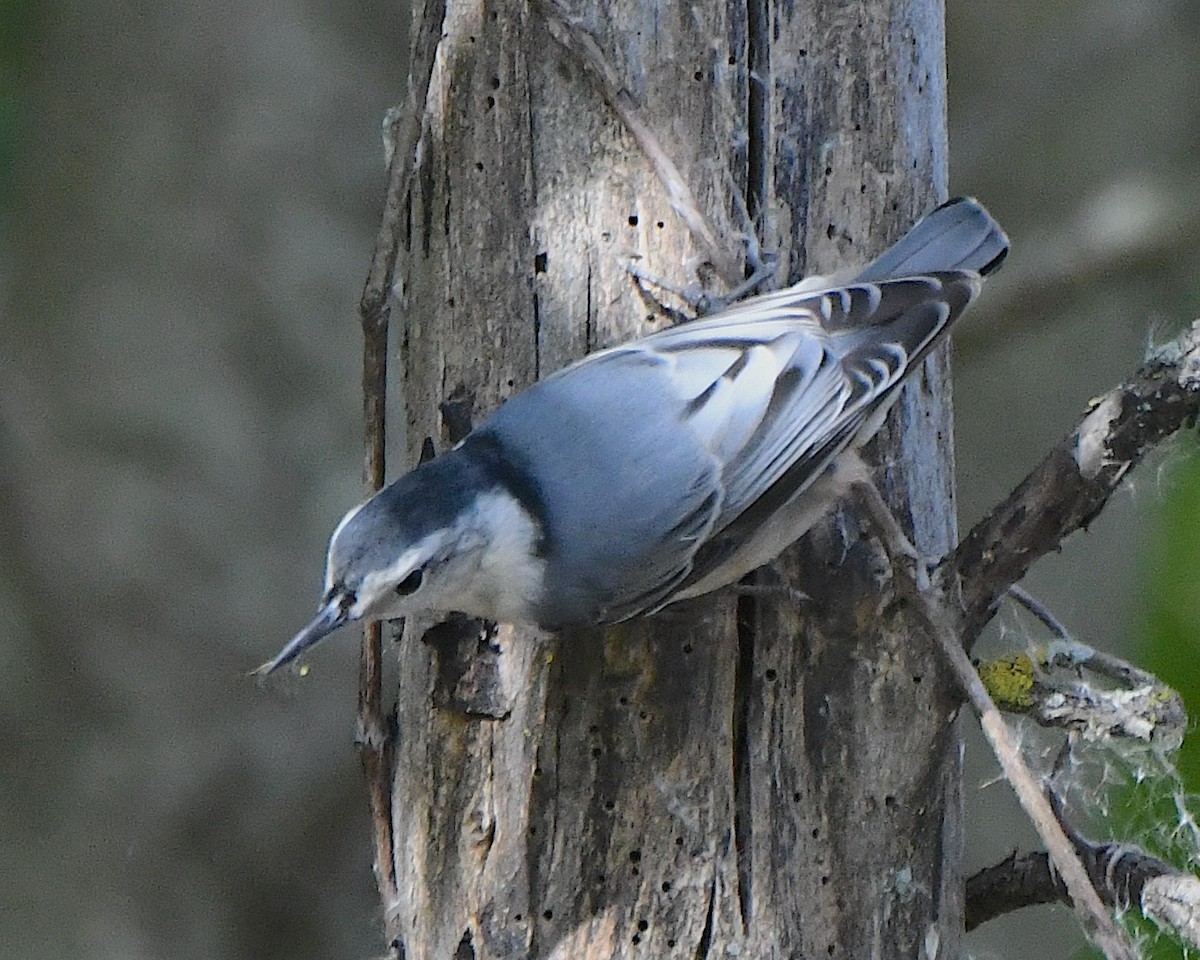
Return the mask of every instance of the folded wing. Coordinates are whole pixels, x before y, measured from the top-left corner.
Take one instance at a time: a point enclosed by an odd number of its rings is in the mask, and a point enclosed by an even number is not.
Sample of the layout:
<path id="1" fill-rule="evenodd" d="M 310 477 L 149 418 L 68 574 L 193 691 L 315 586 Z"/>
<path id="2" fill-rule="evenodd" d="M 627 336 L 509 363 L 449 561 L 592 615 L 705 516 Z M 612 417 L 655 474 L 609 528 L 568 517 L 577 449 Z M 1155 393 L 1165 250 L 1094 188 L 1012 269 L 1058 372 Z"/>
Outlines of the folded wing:
<path id="1" fill-rule="evenodd" d="M 747 302 L 716 317 L 672 329 L 610 352 L 612 359 L 654 359 L 680 412 L 680 430 L 714 462 L 720 497 L 707 500 L 702 524 L 692 515 L 681 526 L 704 535 L 657 546 L 672 551 L 671 562 L 655 564 L 670 571 L 667 595 L 655 585 L 614 605 L 614 620 L 648 611 L 642 604 L 670 602 L 671 596 L 710 573 L 786 503 L 804 492 L 836 456 L 878 426 L 908 372 L 927 353 L 979 290 L 979 276 L 965 271 L 848 286 L 828 291 L 781 292 Z"/>

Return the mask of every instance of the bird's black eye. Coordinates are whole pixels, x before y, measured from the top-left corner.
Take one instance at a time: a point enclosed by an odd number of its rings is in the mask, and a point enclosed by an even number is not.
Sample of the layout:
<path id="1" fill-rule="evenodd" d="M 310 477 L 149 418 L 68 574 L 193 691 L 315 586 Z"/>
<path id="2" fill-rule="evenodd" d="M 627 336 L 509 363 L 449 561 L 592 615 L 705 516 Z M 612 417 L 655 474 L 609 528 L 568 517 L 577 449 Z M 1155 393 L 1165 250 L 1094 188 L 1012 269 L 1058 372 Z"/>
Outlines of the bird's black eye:
<path id="1" fill-rule="evenodd" d="M 407 596 L 412 594 L 421 586 L 423 579 L 423 569 L 416 569 L 401 581 L 395 588 L 395 592 L 400 596 Z"/>

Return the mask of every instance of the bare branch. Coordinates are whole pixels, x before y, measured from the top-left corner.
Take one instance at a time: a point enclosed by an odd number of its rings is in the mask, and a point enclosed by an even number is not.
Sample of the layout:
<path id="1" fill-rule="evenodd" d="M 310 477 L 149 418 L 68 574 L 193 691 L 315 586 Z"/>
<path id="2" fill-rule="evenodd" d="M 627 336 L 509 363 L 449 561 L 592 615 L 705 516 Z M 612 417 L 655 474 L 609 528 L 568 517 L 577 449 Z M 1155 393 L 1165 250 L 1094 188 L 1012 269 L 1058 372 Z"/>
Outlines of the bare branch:
<path id="1" fill-rule="evenodd" d="M 1200 948 L 1200 931 L 1196 922 L 1200 914 L 1200 879 L 1180 872 L 1170 864 L 1135 847 L 1124 844 L 1094 844 L 1076 835 L 1072 837 L 1078 854 L 1100 896 L 1108 906 L 1120 910 L 1137 907 L 1145 917 L 1174 933 L 1194 948 Z M 1019 855 L 1015 854 L 969 878 L 966 885 L 966 929 L 970 930 L 999 916 L 1030 906 L 1055 902 L 1070 903 L 1065 886 L 1046 853 L 1041 851 Z"/>
<path id="2" fill-rule="evenodd" d="M 1041 725 L 1078 731 L 1091 741 L 1114 737 L 1138 740 L 1165 750 L 1178 749 L 1188 721 L 1182 700 L 1175 691 L 1150 674 L 1111 655 L 1095 650 L 1083 643 L 1057 641 L 1044 647 L 979 663 L 978 671 L 986 688 L 1001 709 L 1028 716 Z M 1087 674 L 1109 681 L 1103 686 Z"/>
<path id="3" fill-rule="evenodd" d="M 1127 473 L 1155 445 L 1195 420 L 1200 407 L 1200 322 L 1155 354 L 1133 378 L 1097 400 L 1073 432 L 1063 439 L 1013 493 L 970 532 L 937 576 L 946 596 L 960 589 L 963 602 L 957 623 L 949 622 L 950 606 L 937 606 L 923 594 L 920 599 L 932 630 L 954 666 L 1007 777 L 1048 850 L 1043 873 L 1036 859 L 1006 862 L 994 873 L 976 880 L 973 926 L 1023 897 L 1028 904 L 1069 896 L 1091 939 L 1110 956 L 1131 956 L 1131 948 L 1117 931 L 1096 892 L 1110 905 L 1124 906 L 1137 897 L 1145 913 L 1190 939 L 1197 912 L 1192 893 L 1200 884 L 1163 863 L 1124 847 L 1096 847 L 1066 833 L 1019 757 L 1016 744 L 964 651 L 991 617 L 1000 598 L 1023 577 L 1033 563 L 1095 517 Z M 1077 644 L 1059 642 L 1047 653 L 1046 664 L 1078 670 L 1084 663 L 1102 675 L 1131 689 L 1108 692 L 1078 681 L 1068 689 L 1051 689 L 1043 700 L 1042 720 L 1111 733 L 1157 738 L 1159 729 L 1178 730 L 1183 710 L 1158 711 L 1161 704 L 1180 706 L 1172 693 L 1143 671 Z M 1039 684 L 1046 682 L 1027 658 L 1025 707 L 1033 709 Z M 1135 701 L 1152 708 L 1150 714 L 1129 712 Z M 1022 671 L 1010 669 L 1008 679 L 1020 680 Z M 984 898 L 979 885 L 991 892 Z M 1160 881 L 1169 871 L 1171 882 Z"/>
<path id="4" fill-rule="evenodd" d="M 1065 538 L 1095 518 L 1124 477 L 1157 444 L 1195 420 L 1200 410 L 1200 325 L 1196 323 L 1147 361 L 1134 377 L 1097 400 L 1076 428 L 1057 444 L 1015 491 L 967 534 L 951 558 L 938 572 L 939 583 L 960 583 L 965 610 L 957 631 L 968 648 L 993 614 L 999 598 L 1025 575 L 1036 559 L 1057 548 Z"/>
<path id="5" fill-rule="evenodd" d="M 1051 631 L 1054 636 L 1060 639 L 1066 639 L 1070 636 L 1067 630 L 1045 604 L 1018 584 L 1014 584 L 1008 590 L 1008 595 Z"/>
<path id="6" fill-rule="evenodd" d="M 1053 903 L 1069 904 L 1070 900 L 1060 876 L 1052 870 L 1048 854 L 1042 851 L 1018 855 L 1015 851 L 999 863 L 983 869 L 967 880 L 965 898 L 965 927 L 968 932 L 982 924 L 1001 916 L 1027 907 Z"/>
<path id="7" fill-rule="evenodd" d="M 387 132 L 388 150 L 388 181 L 374 253 L 359 308 L 363 337 L 364 486 L 368 495 L 381 488 L 385 479 L 387 352 L 390 313 L 389 299 L 400 242 L 404 208 L 414 170 L 414 157 L 423 121 L 425 105 L 444 18 L 446 0 L 429 0 L 416 14 L 406 102 L 400 110 L 390 113 Z M 375 845 L 374 870 L 379 891 L 387 913 L 398 898 L 392 836 L 390 729 L 382 708 L 382 623 L 376 622 L 364 626 L 361 650 L 356 740 L 368 790 Z"/>

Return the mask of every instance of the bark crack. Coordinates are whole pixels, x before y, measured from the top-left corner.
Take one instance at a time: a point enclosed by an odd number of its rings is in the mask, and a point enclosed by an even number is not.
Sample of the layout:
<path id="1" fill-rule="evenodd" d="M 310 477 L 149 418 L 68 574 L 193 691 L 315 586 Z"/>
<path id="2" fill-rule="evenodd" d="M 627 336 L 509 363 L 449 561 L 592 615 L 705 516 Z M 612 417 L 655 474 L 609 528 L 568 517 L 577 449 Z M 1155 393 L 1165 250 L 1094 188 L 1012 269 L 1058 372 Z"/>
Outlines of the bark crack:
<path id="1" fill-rule="evenodd" d="M 529 189 L 530 193 L 529 204 L 531 210 L 539 209 L 538 170 L 537 163 L 538 151 L 533 146 L 536 140 L 533 95 L 531 88 L 526 99 L 526 121 L 528 125 L 528 136 L 531 147 L 528 158 Z M 540 254 L 535 256 L 532 289 L 532 313 L 534 344 L 533 356 L 535 381 L 540 379 L 542 344 L 541 331 L 540 298 L 537 275 L 545 270 L 545 260 L 539 262 Z M 531 231 L 530 242 L 535 255 L 541 246 L 538 236 L 538 231 L 535 227 Z M 526 77 L 533 75 L 527 57 L 525 64 Z"/>
<path id="2" fill-rule="evenodd" d="M 738 904 L 743 929 L 749 932 L 752 907 L 752 776 L 750 760 L 751 744 L 751 728 L 750 719 L 755 647 L 756 599 L 744 595 L 737 602 L 736 620 L 738 658 L 734 675 L 733 761 L 734 844 L 738 878 Z"/>
<path id="3" fill-rule="evenodd" d="M 760 218 L 764 215 L 767 193 L 766 161 L 769 145 L 767 119 L 770 38 L 769 33 L 769 4 L 760 0 L 750 0 L 747 5 L 747 51 L 748 65 L 747 88 L 747 182 L 746 186 L 747 208 L 752 221 Z"/>
<path id="4" fill-rule="evenodd" d="M 585 290 L 586 289 L 585 324 L 585 352 L 590 353 L 594 347 L 594 326 L 593 311 L 594 307 L 593 294 L 593 274 L 591 258 L 589 254 L 587 261 Z"/>
<path id="5" fill-rule="evenodd" d="M 695 960 L 705 960 L 709 958 L 712 946 L 714 922 L 717 900 L 717 877 L 714 871 L 712 883 L 710 887 L 704 924 L 695 955 Z"/>
<path id="6" fill-rule="evenodd" d="M 535 291 L 532 300 L 532 308 L 534 343 L 534 380 L 540 379 L 541 359 L 541 332 L 540 297 Z"/>

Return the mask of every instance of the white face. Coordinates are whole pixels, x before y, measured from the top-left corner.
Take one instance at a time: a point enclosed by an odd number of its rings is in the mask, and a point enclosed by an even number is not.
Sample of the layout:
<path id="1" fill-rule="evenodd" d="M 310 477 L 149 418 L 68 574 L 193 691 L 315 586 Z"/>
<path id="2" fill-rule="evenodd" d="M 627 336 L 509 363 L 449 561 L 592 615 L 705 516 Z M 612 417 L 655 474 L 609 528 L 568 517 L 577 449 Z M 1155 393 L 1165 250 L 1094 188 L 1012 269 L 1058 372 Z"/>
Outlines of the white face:
<path id="1" fill-rule="evenodd" d="M 514 497 L 495 487 L 480 494 L 462 511 L 442 526 L 427 518 L 425 530 L 413 535 L 413 523 L 400 522 L 374 499 L 348 512 L 331 536 L 326 565 L 326 590 L 316 617 L 293 637 L 273 660 L 261 666 L 259 673 L 268 674 L 291 662 L 327 635 L 354 620 L 395 619 L 403 616 L 455 612 L 506 623 L 535 622 L 543 590 L 545 561 L 541 556 L 541 529 Z M 374 501 L 376 508 L 363 512 Z"/>

